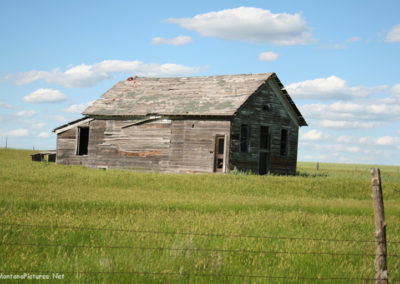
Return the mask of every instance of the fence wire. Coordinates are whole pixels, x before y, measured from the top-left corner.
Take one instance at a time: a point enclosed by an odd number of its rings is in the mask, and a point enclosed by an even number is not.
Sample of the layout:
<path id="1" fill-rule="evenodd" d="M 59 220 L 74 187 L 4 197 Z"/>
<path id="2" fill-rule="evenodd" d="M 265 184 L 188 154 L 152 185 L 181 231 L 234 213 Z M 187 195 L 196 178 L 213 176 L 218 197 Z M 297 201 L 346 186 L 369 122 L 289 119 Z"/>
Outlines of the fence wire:
<path id="1" fill-rule="evenodd" d="M 66 244 L 44 243 L 20 243 L 0 242 L 0 245 L 7 246 L 37 247 L 53 247 L 76 248 L 101 249 L 122 249 L 143 250 L 166 251 L 179 251 L 202 252 L 214 252 L 229 253 L 268 254 L 282 254 L 305 255 L 318 255 L 341 256 L 352 256 L 371 257 L 375 257 L 375 254 L 359 253 L 346 253 L 324 252 L 311 252 L 289 251 L 279 251 L 257 250 L 249 250 L 227 249 L 217 249 L 195 248 L 180 248 L 158 247 L 147 247 L 125 246 L 112 246 L 90 245 L 78 245 Z M 396 254 L 391 254 L 386 256 L 395 257 L 400 257 Z"/>
<path id="2" fill-rule="evenodd" d="M 38 228 L 49 229 L 72 230 L 104 231 L 117 232 L 135 233 L 154 234 L 177 235 L 199 236 L 206 237 L 238 238 L 270 239 L 279 240 L 302 241 L 313 241 L 336 242 L 345 242 L 368 243 L 375 243 L 375 240 L 351 239 L 343 239 L 321 238 L 299 237 L 274 236 L 260 235 L 252 235 L 230 234 L 201 233 L 195 232 L 169 231 L 143 230 L 128 229 L 116 228 L 101 228 L 89 227 L 67 226 L 60 226 L 56 225 L 54 226 L 46 225 L 28 224 L 6 223 L 0 223 L 0 226 L 23 227 Z M 388 241 L 385 243 L 392 244 L 400 244 L 400 241 Z"/>
<path id="3" fill-rule="evenodd" d="M 194 248 L 144 247 L 146 246 L 123 246 L 101 245 L 80 245 L 53 243 L 29 243 L 7 242 L 0 242 L 0 246 L 40 247 L 51 247 L 95 249 L 122 249 L 141 250 L 164 251 L 180 251 L 220 253 L 247 254 L 258 254 L 275 255 L 279 254 L 294 255 L 322 255 L 336 257 L 374 257 L 377 255 L 370 253 L 362 253 L 354 252 L 346 253 L 323 251 L 303 252 L 305 251 L 285 251 L 263 250 L 222 249 Z M 11 227 L 46 229 L 100 231 L 148 234 L 182 235 L 208 237 L 235 238 L 245 238 L 279 240 L 300 241 L 340 242 L 375 243 L 375 241 L 371 240 L 320 238 L 296 237 L 257 235 L 226 234 L 204 233 L 195 232 L 169 231 L 142 230 L 115 228 L 99 228 L 93 227 L 48 225 L 32 224 L 4 223 L 0 223 L 0 226 Z M 203 277 L 265 279 L 275 280 L 302 281 L 347 281 L 376 281 L 376 278 L 360 277 L 318 277 L 296 276 L 259 275 L 245 274 L 196 273 L 167 272 L 143 271 L 57 271 L 58 274 L 109 275 L 127 275 L 150 276 L 192 277 Z M 56 273 L 53 271 L 37 271 L 28 269 L 23 271 L 19 270 L 0 270 L 0 273 Z M 400 254 L 389 254 L 388 257 L 400 257 Z M 399 244 L 400 241 L 386 242 L 394 244 Z M 391 283 L 399 281 L 392 278 Z"/>

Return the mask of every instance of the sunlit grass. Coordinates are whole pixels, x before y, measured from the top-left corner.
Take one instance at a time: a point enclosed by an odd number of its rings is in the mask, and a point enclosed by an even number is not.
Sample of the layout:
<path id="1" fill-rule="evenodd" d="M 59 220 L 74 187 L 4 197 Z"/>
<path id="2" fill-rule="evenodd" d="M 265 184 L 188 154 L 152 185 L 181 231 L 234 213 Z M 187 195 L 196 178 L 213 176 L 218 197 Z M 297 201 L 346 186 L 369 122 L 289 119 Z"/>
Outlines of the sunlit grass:
<path id="1" fill-rule="evenodd" d="M 369 166 L 329 164 L 321 164 L 318 172 L 313 163 L 299 163 L 297 176 L 214 175 L 210 174 L 190 175 L 145 173 L 117 170 L 104 171 L 76 166 L 65 166 L 30 161 L 30 151 L 0 150 L 0 215 L 2 224 L 31 224 L 43 227 L 23 227 L 3 225 L 0 237 L 3 243 L 0 254 L 2 271 L 32 271 L 75 272 L 64 276 L 67 281 L 143 282 L 192 283 L 226 282 L 266 282 L 265 278 L 224 277 L 220 275 L 252 275 L 300 277 L 300 279 L 270 279 L 272 283 L 307 282 L 302 277 L 317 277 L 374 278 L 374 229 Z M 395 167 L 381 167 L 386 216 L 388 241 L 400 241 L 400 175 Z M 388 262 L 391 279 L 400 279 L 400 258 L 389 257 Z M 153 272 L 165 274 L 80 274 L 79 272 Z M 368 240 L 373 242 L 341 242 L 309 240 L 294 240 L 293 238 L 354 240 Z M 301 252 L 318 252 L 366 254 L 361 256 L 318 254 L 312 255 Z M 399 254 L 400 244 L 388 243 L 389 254 Z M 283 237 L 279 239 L 240 237 L 236 235 Z M 101 228 L 124 229 L 129 231 L 89 230 L 83 228 Z M 57 244 L 65 246 L 20 246 L 28 244 Z M 162 232 L 191 232 L 196 234 L 163 234 Z M 235 252 L 231 250 L 251 250 L 257 253 Z M 194 276 L 200 274 L 218 274 L 219 276 Z M 156 231 L 156 234 L 142 231 Z M 82 247 L 65 247 L 69 245 Z M 232 237 L 214 236 L 227 235 Z"/>

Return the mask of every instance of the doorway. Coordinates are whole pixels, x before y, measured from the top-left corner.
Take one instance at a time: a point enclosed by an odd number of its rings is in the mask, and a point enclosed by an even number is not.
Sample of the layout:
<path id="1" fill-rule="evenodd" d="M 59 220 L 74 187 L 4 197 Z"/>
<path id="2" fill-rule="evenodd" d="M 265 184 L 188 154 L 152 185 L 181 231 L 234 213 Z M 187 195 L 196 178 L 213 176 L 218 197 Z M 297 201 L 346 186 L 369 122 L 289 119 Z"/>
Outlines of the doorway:
<path id="1" fill-rule="evenodd" d="M 259 174 L 262 175 L 267 174 L 271 169 L 270 153 L 271 143 L 271 139 L 270 128 L 267 126 L 260 126 L 260 130 L 259 135 L 260 139 L 259 144 Z"/>
<path id="2" fill-rule="evenodd" d="M 214 172 L 224 172 L 225 154 L 225 136 L 219 135 L 216 136 L 215 145 L 215 151 L 214 168 Z"/>
<path id="3" fill-rule="evenodd" d="M 259 155 L 259 173 L 260 175 L 264 175 L 268 173 L 270 170 L 270 154 L 266 152 L 260 152 Z"/>
<path id="4" fill-rule="evenodd" d="M 89 127 L 78 127 L 78 131 L 77 148 L 77 155 L 87 155 L 88 153 L 89 134 Z"/>

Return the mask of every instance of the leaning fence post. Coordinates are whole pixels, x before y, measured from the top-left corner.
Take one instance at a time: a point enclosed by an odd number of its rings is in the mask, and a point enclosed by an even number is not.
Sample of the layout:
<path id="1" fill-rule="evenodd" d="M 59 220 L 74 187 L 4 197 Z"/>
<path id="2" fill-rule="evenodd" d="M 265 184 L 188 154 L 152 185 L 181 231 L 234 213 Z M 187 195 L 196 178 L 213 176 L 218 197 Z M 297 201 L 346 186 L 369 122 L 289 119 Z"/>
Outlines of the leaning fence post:
<path id="1" fill-rule="evenodd" d="M 384 208 L 382 191 L 381 184 L 380 170 L 377 168 L 371 168 L 372 184 L 372 195 L 374 211 L 375 221 L 375 239 L 376 245 L 375 260 L 374 265 L 376 273 L 375 277 L 376 281 L 376 284 L 388 283 L 388 279 L 387 262 L 386 258 L 387 254 L 386 239 L 386 224 L 384 214 Z"/>

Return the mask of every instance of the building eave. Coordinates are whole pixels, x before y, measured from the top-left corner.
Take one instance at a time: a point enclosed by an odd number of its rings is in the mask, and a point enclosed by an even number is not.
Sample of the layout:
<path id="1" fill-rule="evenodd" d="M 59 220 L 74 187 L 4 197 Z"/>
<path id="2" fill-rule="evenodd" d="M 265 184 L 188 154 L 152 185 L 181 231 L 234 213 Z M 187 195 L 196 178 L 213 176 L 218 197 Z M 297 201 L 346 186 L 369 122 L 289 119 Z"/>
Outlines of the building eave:
<path id="1" fill-rule="evenodd" d="M 89 122 L 95 119 L 87 116 L 81 118 L 70 122 L 60 126 L 54 129 L 53 132 L 55 132 L 57 134 L 64 132 L 75 127 Z"/>

